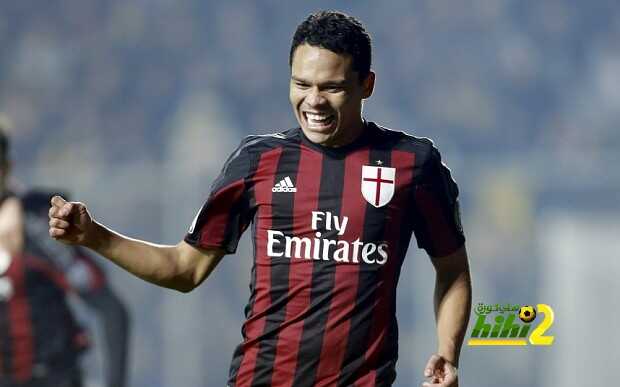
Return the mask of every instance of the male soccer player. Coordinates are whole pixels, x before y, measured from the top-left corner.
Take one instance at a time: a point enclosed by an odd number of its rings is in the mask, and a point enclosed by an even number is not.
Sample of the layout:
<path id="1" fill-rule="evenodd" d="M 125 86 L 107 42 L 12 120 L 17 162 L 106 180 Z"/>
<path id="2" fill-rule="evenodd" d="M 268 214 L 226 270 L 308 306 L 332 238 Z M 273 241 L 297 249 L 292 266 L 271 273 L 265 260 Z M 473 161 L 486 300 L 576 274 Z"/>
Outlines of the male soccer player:
<path id="1" fill-rule="evenodd" d="M 398 334 L 395 310 L 396 289 L 400 268 L 413 232 L 419 245 L 428 252 L 437 271 L 435 298 L 438 340 L 438 353 L 431 356 L 424 372 L 431 386 L 456 386 L 459 354 L 469 315 L 471 297 L 468 264 L 458 212 L 457 188 L 432 141 L 381 127 L 362 118 L 362 102 L 372 94 L 376 75 L 371 70 L 371 41 L 358 20 L 338 12 L 320 12 L 309 16 L 296 30 L 290 52 L 290 100 L 300 127 L 271 135 L 247 136 L 226 162 L 221 173 L 212 186 L 210 196 L 193 221 L 184 240 L 174 246 L 157 245 L 125 237 L 94 221 L 84 204 L 54 197 L 50 211 L 50 235 L 59 241 L 90 247 L 139 277 L 162 286 L 189 292 L 207 278 L 225 254 L 234 253 L 241 234 L 252 223 L 254 260 L 246 320 L 242 328 L 243 340 L 232 356 L 228 385 L 237 387 L 264 386 L 391 386 L 396 377 L 397 343 Z"/>
<path id="2" fill-rule="evenodd" d="M 14 194 L 7 188 L 6 179 L 9 170 L 8 153 L 8 139 L 0 127 L 0 387 L 78 387 L 82 385 L 82 377 L 78 362 L 79 357 L 90 344 L 86 332 L 77 322 L 68 302 L 70 296 L 75 295 L 96 312 L 100 318 L 104 329 L 107 385 L 117 387 L 125 386 L 128 317 L 124 306 L 107 285 L 104 274 L 92 258 L 81 248 L 64 246 L 48 239 L 48 216 L 49 202 L 53 194 L 45 191 L 30 191 L 19 196 Z"/>

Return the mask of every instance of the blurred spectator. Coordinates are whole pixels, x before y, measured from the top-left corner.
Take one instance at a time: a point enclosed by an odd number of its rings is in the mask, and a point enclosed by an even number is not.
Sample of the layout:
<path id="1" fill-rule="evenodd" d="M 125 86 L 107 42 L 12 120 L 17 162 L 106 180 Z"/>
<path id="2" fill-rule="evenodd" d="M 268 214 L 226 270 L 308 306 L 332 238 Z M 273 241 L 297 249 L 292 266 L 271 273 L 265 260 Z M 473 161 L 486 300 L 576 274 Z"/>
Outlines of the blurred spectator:
<path id="1" fill-rule="evenodd" d="M 105 374 L 107 385 L 111 387 L 123 387 L 126 383 L 128 324 L 128 315 L 125 307 L 109 287 L 103 272 L 92 257 L 82 250 L 62 245 L 50 239 L 47 233 L 47 209 L 53 191 L 30 191 L 16 196 L 4 182 L 10 168 L 8 157 L 8 138 L 0 127 L 0 249 L 0 387 L 83 387 L 83 379 L 78 357 L 90 346 L 89 334 L 76 319 L 70 307 L 70 298 L 76 296 L 99 316 L 104 333 L 107 372 Z"/>

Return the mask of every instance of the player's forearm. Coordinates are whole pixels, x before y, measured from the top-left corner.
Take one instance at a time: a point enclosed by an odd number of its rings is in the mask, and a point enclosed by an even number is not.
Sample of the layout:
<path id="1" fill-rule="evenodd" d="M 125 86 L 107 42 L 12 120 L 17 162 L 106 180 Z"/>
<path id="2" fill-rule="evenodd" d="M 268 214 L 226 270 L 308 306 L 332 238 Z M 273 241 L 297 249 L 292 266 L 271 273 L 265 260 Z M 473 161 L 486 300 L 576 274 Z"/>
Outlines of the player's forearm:
<path id="1" fill-rule="evenodd" d="M 435 291 L 435 310 L 437 322 L 438 348 L 438 354 L 442 356 L 458 367 L 460 351 L 467 327 L 469 319 L 471 307 L 471 281 L 468 268 L 460 272 L 440 273 L 437 276 Z"/>
<path id="2" fill-rule="evenodd" d="M 94 223 L 92 234 L 85 246 L 95 251 L 129 272 L 146 281 L 165 287 L 182 291 L 189 291 L 192 287 L 188 280 L 188 276 L 180 270 L 178 255 L 174 246 L 166 245 L 160 245 L 127 237 L 116 232 L 98 223 Z"/>

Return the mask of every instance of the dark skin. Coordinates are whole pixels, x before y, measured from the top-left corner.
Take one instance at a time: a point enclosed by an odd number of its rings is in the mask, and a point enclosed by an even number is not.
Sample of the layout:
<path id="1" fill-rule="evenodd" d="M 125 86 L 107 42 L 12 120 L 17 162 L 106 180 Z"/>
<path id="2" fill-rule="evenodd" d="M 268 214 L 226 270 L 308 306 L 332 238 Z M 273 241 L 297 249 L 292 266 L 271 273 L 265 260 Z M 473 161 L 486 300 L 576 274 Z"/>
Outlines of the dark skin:
<path id="1" fill-rule="evenodd" d="M 305 135 L 313 142 L 324 146 L 337 147 L 348 144 L 357 138 L 364 129 L 362 114 L 363 100 L 371 96 L 374 88 L 375 74 L 371 71 L 364 79 L 360 79 L 360 74 L 352 69 L 352 56 L 338 54 L 323 48 L 302 44 L 296 48 L 293 57 L 291 72 L 290 91 L 289 98 L 297 119 Z M 328 125 L 312 125 L 307 113 L 331 117 Z"/>
<path id="2" fill-rule="evenodd" d="M 443 257 L 432 257 L 432 262 L 436 272 L 436 278 L 434 298 L 434 306 L 437 325 L 438 351 L 430 357 L 424 371 L 424 376 L 428 378 L 422 385 L 426 387 L 458 387 L 458 376 L 457 371 L 460 351 L 468 323 L 471 307 L 471 279 L 467 253 L 464 245 L 450 255 Z"/>

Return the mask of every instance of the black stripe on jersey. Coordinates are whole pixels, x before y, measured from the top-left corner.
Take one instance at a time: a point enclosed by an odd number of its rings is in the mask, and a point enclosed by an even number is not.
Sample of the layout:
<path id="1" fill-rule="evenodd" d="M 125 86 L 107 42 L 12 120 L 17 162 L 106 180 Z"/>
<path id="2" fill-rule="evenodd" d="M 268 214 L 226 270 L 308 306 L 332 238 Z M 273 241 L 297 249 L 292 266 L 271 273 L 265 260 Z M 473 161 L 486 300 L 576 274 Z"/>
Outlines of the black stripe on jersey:
<path id="1" fill-rule="evenodd" d="M 334 261 L 320 261 L 313 261 L 313 270 L 309 311 L 309 316 L 305 320 L 300 344 L 294 383 L 293 387 L 310 387 L 314 386 L 321 354 L 325 327 L 328 319 L 334 284 L 336 265 Z M 345 158 L 324 157 L 322 167 L 318 206 L 318 211 L 324 212 L 329 211 L 331 216 L 340 216 L 342 205 L 345 168 Z M 325 230 L 321 237 L 332 240 L 338 240 L 338 230 Z M 329 248 L 329 255 L 332 256 L 336 246 L 332 244 Z"/>
<path id="2" fill-rule="evenodd" d="M 365 362 L 365 355 L 371 332 L 373 317 L 373 304 L 376 298 L 376 287 L 381 272 L 377 270 L 363 270 L 363 264 L 359 272 L 358 288 L 355 308 L 353 310 L 346 350 L 343 362 L 344 367 L 341 371 L 338 386 L 343 387 L 351 386 L 364 369 L 360 369 Z M 364 234 L 362 240 L 371 240 L 373 236 L 384 234 L 386 217 L 388 206 L 384 206 L 377 208 L 367 202 L 364 226 Z M 374 164 L 378 160 L 382 161 L 382 166 L 391 167 L 391 149 L 378 148 L 371 148 L 369 157 L 369 161 Z"/>
<path id="3" fill-rule="evenodd" d="M 250 316 L 254 307 L 256 295 L 255 291 L 257 278 L 256 268 L 255 264 L 251 267 L 250 282 L 250 297 L 244 309 L 244 314 L 246 321 Z M 243 359 L 243 345 L 238 345 L 234 352 L 229 370 L 229 380 L 233 380 L 237 375 Z M 256 212 L 252 224 L 251 234 L 256 236 Z M 256 238 L 251 238 L 254 258 L 256 255 Z M 245 328 L 245 324 L 244 324 L 241 331 L 244 342 L 246 338 Z M 255 207 L 255 197 L 252 193 L 251 200 L 251 208 Z"/>
<path id="4" fill-rule="evenodd" d="M 246 230 L 253 218 L 253 214 L 249 213 L 255 209 L 254 185 L 252 181 L 258 167 L 258 163 L 253 160 L 253 157 L 250 157 L 249 166 L 249 170 L 247 173 L 248 178 L 244 179 L 245 189 L 244 195 L 249 198 L 246 200 L 240 200 L 231 207 L 231 213 L 238 213 L 243 215 L 235 217 L 231 217 L 227 223 L 224 235 L 224 240 L 236 240 L 240 239 L 240 235 Z"/>
<path id="5" fill-rule="evenodd" d="M 256 293 L 255 291 L 257 278 L 256 277 L 256 269 L 255 265 L 252 265 L 249 286 L 251 295 L 244 309 L 244 314 L 246 322 L 254 308 Z M 247 193 L 249 196 L 249 209 L 256 208 L 255 184 L 252 181 L 254 178 L 259 165 L 257 161 L 251 163 L 250 171 L 248 175 L 249 185 Z M 239 345 L 234 351 L 230 367 L 229 368 L 229 380 L 233 380 L 237 375 L 243 359 L 243 345 Z M 256 231 L 257 223 L 256 218 L 257 212 L 255 211 L 252 221 L 251 230 L 251 236 L 253 256 L 256 257 L 257 246 L 256 245 Z M 245 324 L 242 327 L 242 336 L 245 342 L 246 335 L 245 330 Z M 258 156 L 253 157 L 258 158 Z"/>
<path id="6" fill-rule="evenodd" d="M 262 154 L 272 150 L 283 145 L 282 140 L 290 136 L 292 129 L 287 132 L 264 136 L 249 136 L 244 142 L 250 157 L 251 165 L 248 181 L 250 185 L 247 187 L 249 198 L 249 205 L 250 209 L 256 209 L 256 200 L 254 180 L 258 169 Z M 250 297 L 244 309 L 244 314 L 247 322 L 254 308 L 256 297 L 257 272 L 255 264 L 251 267 L 250 284 Z M 234 383 L 244 358 L 244 347 L 241 343 L 234 351 L 229 371 L 229 383 Z M 256 235 L 257 223 L 257 210 L 253 215 L 251 228 L 253 255 L 255 260 L 257 255 Z M 247 337 L 244 324 L 241 330 L 244 342 Z M 275 178 L 273 182 L 278 182 Z"/>
<path id="7" fill-rule="evenodd" d="M 396 378 L 396 373 L 395 368 L 398 355 L 398 327 L 396 315 L 396 297 L 391 297 L 391 304 L 389 310 L 392 311 L 391 321 L 388 322 L 388 331 L 378 358 L 379 362 L 376 372 L 375 383 L 375 387 L 390 386 Z M 404 260 L 412 235 L 409 216 L 401 216 L 401 223 L 398 249 L 395 251 L 394 256 Z M 393 278 L 398 283 L 402 267 L 402 262 L 396 264 L 396 271 Z M 397 284 L 393 284 L 396 290 Z"/>
<path id="8" fill-rule="evenodd" d="M 274 366 L 278 339 L 277 331 L 285 319 L 288 294 L 290 259 L 285 257 L 271 257 L 271 287 L 270 292 L 271 304 L 270 308 L 274 311 L 269 314 L 266 320 L 263 333 L 265 338 L 260 341 L 252 385 L 256 387 L 270 385 Z M 283 232 L 287 236 L 293 236 L 294 202 L 294 192 L 272 192 L 272 198 L 271 202 L 272 208 L 272 229 Z M 288 146 L 283 148 L 276 171 L 274 183 L 280 182 L 288 177 L 296 181 L 301 152 L 300 146 Z"/>
<path id="9" fill-rule="evenodd" d="M 390 216 L 391 220 L 386 229 L 386 239 L 391 235 L 398 235 L 396 244 L 393 256 L 399 260 L 393 263 L 394 272 L 386 279 L 392 284 L 390 291 L 394 293 L 389 296 L 390 303 L 389 308 L 387 308 L 390 319 L 386 321 L 387 332 L 377 357 L 375 379 L 375 387 L 391 386 L 396 378 L 396 363 L 398 356 L 398 328 L 396 314 L 396 291 L 399 280 L 403 262 L 406 256 L 406 252 L 412 236 L 412 228 L 413 216 L 411 212 L 411 200 L 409 195 L 401 194 L 396 198 L 396 204 L 400 208 L 408 210 L 404 212 L 392 213 Z M 394 157 L 400 158 L 399 162 L 393 160 L 393 164 L 404 165 L 404 159 L 408 162 L 413 162 L 413 167 L 417 161 L 415 152 L 412 152 L 399 150 L 399 154 L 393 154 Z M 405 179 L 410 185 L 413 178 L 413 170 L 411 174 L 401 175 L 401 179 Z M 406 158 L 403 153 L 407 154 Z"/>

